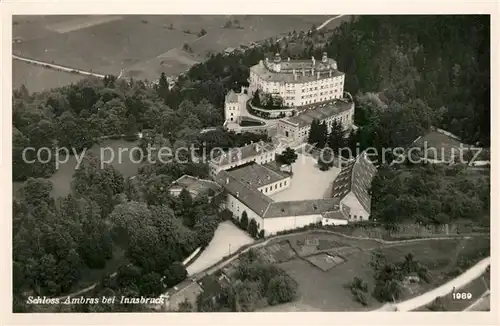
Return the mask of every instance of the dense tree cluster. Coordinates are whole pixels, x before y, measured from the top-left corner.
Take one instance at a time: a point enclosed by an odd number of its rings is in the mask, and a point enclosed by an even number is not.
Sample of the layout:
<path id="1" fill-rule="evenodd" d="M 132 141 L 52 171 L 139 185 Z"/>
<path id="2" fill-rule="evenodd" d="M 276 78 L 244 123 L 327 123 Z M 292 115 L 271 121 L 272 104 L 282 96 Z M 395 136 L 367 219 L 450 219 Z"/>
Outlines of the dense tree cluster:
<path id="1" fill-rule="evenodd" d="M 198 297 L 197 304 L 198 311 L 219 311 L 250 312 L 256 310 L 256 308 L 268 305 L 275 305 L 292 301 L 296 298 L 298 291 L 298 283 L 282 269 L 276 266 L 261 262 L 257 254 L 251 250 L 239 258 L 240 262 L 233 282 L 220 293 L 215 300 L 202 294 Z"/>
<path id="2" fill-rule="evenodd" d="M 412 253 L 407 254 L 402 262 L 393 263 L 388 261 L 384 254 L 380 251 L 375 251 L 372 256 L 371 266 L 374 272 L 375 284 L 372 294 L 374 298 L 381 302 L 393 302 L 401 298 L 404 290 L 403 283 L 404 278 L 412 274 L 417 274 L 420 279 L 426 282 L 430 282 L 430 274 L 427 267 L 415 260 Z"/>
<path id="3" fill-rule="evenodd" d="M 490 179 L 489 175 L 480 174 L 469 170 L 461 166 L 446 166 L 429 164 L 412 166 L 400 165 L 380 168 L 373 180 L 371 188 L 372 200 L 372 218 L 387 224 L 396 224 L 406 222 L 426 224 L 445 224 L 453 221 L 466 220 L 489 224 L 490 186 Z"/>
<path id="4" fill-rule="evenodd" d="M 201 195 L 194 198 L 185 190 L 177 197 L 169 196 L 165 188 L 160 189 L 163 179 L 170 180 L 183 173 L 182 169 L 187 167 L 163 166 L 144 169 L 150 173 L 140 173 L 135 183 L 125 182 L 123 177 L 110 165 L 101 170 L 98 158 L 89 156 L 74 173 L 71 193 L 65 198 L 53 199 L 50 194 L 52 187 L 51 182 L 45 179 L 29 178 L 20 192 L 22 197 L 14 202 L 13 238 L 14 294 L 18 303 L 15 309 L 22 311 L 27 308 L 21 303 L 27 295 L 38 295 L 57 296 L 77 289 L 82 277 L 91 271 L 102 271 L 104 275 L 113 273 L 117 270 L 108 270 L 107 265 L 112 262 L 122 267 L 118 270 L 111 290 L 139 295 L 156 296 L 186 278 L 186 272 L 181 262 L 198 247 L 207 245 L 211 240 L 220 220 L 217 207 L 205 196 Z M 121 281 L 124 273 L 133 273 L 133 281 Z M 127 190 L 127 185 L 137 191 Z M 129 193 L 138 194 L 136 199 Z M 166 188 L 170 181 L 163 183 Z"/>

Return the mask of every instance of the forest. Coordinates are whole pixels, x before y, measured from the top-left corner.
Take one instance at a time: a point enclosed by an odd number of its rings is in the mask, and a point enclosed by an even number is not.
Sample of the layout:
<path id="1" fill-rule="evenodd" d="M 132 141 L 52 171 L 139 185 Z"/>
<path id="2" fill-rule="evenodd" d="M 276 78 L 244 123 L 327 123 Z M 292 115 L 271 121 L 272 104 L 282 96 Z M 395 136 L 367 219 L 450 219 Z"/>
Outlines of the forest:
<path id="1" fill-rule="evenodd" d="M 279 42 L 270 39 L 261 46 L 231 56 L 213 55 L 206 61 L 196 65 L 180 77 L 175 87 L 169 91 L 166 75 L 162 74 L 153 88 L 148 81 L 118 79 L 110 75 L 102 80 L 90 78 L 68 86 L 40 93 L 31 93 L 24 86 L 13 92 L 13 181 L 25 181 L 21 197 L 13 201 L 13 247 L 14 311 L 26 311 L 25 298 L 29 295 L 58 296 L 77 289 L 87 273 L 121 261 L 110 273 L 118 272 L 112 283 L 105 278 L 99 282 L 105 292 L 153 295 L 186 276 L 179 263 L 196 248 L 209 242 L 220 219 L 217 209 L 204 198 L 192 198 L 184 192 L 179 198 L 171 198 L 163 191 L 171 182 L 185 173 L 206 178 L 208 171 L 206 165 L 192 162 L 185 164 L 144 164 L 134 181 L 126 180 L 112 165 L 100 170 L 98 157 L 87 157 L 82 167 L 74 173 L 71 192 L 66 198 L 52 198 L 49 178 L 54 172 L 54 162 L 27 164 L 22 158 L 23 149 L 30 146 L 36 149 L 64 147 L 82 150 L 100 142 L 103 137 L 134 137 L 140 131 L 148 131 L 138 145 L 157 144 L 177 147 L 196 144 L 211 148 L 240 146 L 266 137 L 252 134 L 237 135 L 221 130 L 199 133 L 202 128 L 223 125 L 223 98 L 229 89 L 237 90 L 247 84 L 248 68 L 270 54 L 279 51 L 283 57 L 308 59 L 326 52 L 338 61 L 339 69 L 346 73 L 345 87 L 356 99 L 356 124 L 361 127 L 350 139 L 349 144 L 359 142 L 362 147 L 407 146 L 433 124 L 461 136 L 464 141 L 488 147 L 490 142 L 490 75 L 489 16 L 363 16 L 343 24 L 332 32 L 290 32 L 290 37 Z M 408 192 L 408 202 L 417 208 L 412 213 L 384 204 L 382 197 L 376 199 L 375 213 L 388 218 L 393 211 L 403 212 L 410 218 L 426 221 L 437 206 L 417 204 L 439 192 L 439 198 L 461 196 L 471 207 L 460 206 L 459 216 L 470 216 L 484 210 L 484 189 L 473 197 L 465 198 L 471 188 L 464 180 L 455 193 L 443 185 L 435 185 L 433 193 L 418 193 L 405 185 L 392 195 Z M 372 191 L 390 197 L 391 188 L 381 181 Z M 427 179 L 413 180 L 420 190 Z M 448 219 L 458 207 L 447 204 L 450 210 Z M 397 176 L 390 173 L 384 180 L 396 180 Z M 430 172 L 424 169 L 421 175 L 446 172 Z"/>
<path id="2" fill-rule="evenodd" d="M 422 165 L 397 165 L 379 168 L 372 182 L 370 191 L 372 196 L 372 208 L 371 219 L 389 225 L 394 225 L 399 223 L 432 224 L 443 224 L 464 221 L 473 221 L 476 225 L 489 226 L 490 220 L 490 175 L 476 171 L 472 171 L 463 166 Z"/>

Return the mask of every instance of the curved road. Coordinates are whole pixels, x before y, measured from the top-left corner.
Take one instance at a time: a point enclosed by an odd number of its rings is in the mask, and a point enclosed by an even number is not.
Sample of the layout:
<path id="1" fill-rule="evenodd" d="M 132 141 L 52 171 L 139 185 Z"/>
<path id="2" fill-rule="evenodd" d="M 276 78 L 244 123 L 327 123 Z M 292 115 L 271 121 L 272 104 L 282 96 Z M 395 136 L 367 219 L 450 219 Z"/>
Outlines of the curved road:
<path id="1" fill-rule="evenodd" d="M 480 276 L 482 275 L 490 264 L 490 257 L 487 257 L 479 262 L 468 270 L 450 281 L 434 289 L 414 298 L 395 304 L 388 304 L 374 311 L 410 311 L 431 303 L 435 298 L 444 296 L 450 293 L 455 289 L 461 288 Z"/>

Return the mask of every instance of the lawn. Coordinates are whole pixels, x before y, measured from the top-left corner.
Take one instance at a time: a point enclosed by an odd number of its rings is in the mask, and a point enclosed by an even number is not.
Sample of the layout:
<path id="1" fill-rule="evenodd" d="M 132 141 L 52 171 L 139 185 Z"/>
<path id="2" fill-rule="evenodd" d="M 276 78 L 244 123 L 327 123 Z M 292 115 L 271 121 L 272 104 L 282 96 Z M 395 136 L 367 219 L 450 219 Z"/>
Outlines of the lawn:
<path id="1" fill-rule="evenodd" d="M 115 153 L 115 158 L 113 159 L 111 164 L 127 178 L 131 176 L 136 175 L 140 165 L 134 158 L 129 156 L 129 151 L 125 151 L 125 149 L 130 149 L 136 146 L 137 142 L 130 142 L 123 140 L 106 140 L 100 146 L 96 145 L 88 151 L 100 157 L 101 148 L 103 151 L 102 159 L 107 160 L 111 159 L 111 152 Z M 77 159 L 73 156 L 71 156 L 67 163 L 62 164 L 59 168 L 49 179 L 53 184 L 53 189 L 51 194 L 53 197 L 66 196 L 71 191 L 71 183 L 77 162 Z M 14 196 L 16 196 L 17 190 L 21 188 L 23 184 L 22 182 L 14 182 L 13 189 Z M 121 160 L 118 153 L 120 149 L 124 149 L 122 151 Z"/>
<path id="2" fill-rule="evenodd" d="M 382 304 L 370 296 L 374 285 L 373 274 L 370 264 L 372 251 L 369 244 L 356 244 L 356 240 L 349 240 L 353 242 L 344 244 L 359 247 L 364 247 L 364 251 L 358 251 L 345 256 L 346 261 L 324 272 L 306 260 L 298 258 L 279 264 L 283 268 L 299 283 L 299 290 L 300 296 L 296 301 L 283 305 L 267 308 L 262 311 L 365 311 L 379 308 Z M 478 239 L 462 241 L 454 239 L 450 240 L 430 240 L 398 245 L 385 245 L 381 248 L 389 261 L 400 262 L 407 253 L 412 252 L 416 260 L 428 266 L 433 279 L 430 284 L 423 283 L 406 290 L 402 299 L 405 300 L 423 293 L 442 284 L 448 280 L 444 275 L 455 267 L 456 259 L 462 251 L 474 250 L 477 246 Z M 354 301 L 351 292 L 343 286 L 357 276 L 361 278 L 368 283 L 369 290 L 368 299 L 368 306 L 364 307 L 360 304 Z M 338 236 L 331 241 L 342 243 Z"/>
<path id="3" fill-rule="evenodd" d="M 198 273 L 211 266 L 225 257 L 236 251 L 244 245 L 254 242 L 254 239 L 250 237 L 247 233 L 238 228 L 232 223 L 229 220 L 220 224 L 216 230 L 213 238 L 209 244 L 197 259 L 187 267 L 188 274 L 191 275 Z"/>
<path id="4" fill-rule="evenodd" d="M 228 47 L 237 47 L 241 44 L 247 44 L 290 32 L 310 29 L 314 23 L 317 27 L 331 16 L 321 15 L 307 16 L 301 15 L 259 16 L 247 15 L 243 16 L 209 15 L 198 16 L 188 15 L 164 15 L 146 16 L 142 15 L 116 16 L 14 16 L 13 37 L 17 40 L 13 45 L 13 53 L 29 58 L 100 73 L 118 75 L 123 68 L 123 76 L 143 79 L 156 80 L 163 71 L 168 75 L 176 75 L 187 70 L 193 65 L 207 58 L 208 54 L 224 51 Z M 227 20 L 238 20 L 241 28 L 221 28 Z M 193 52 L 186 52 L 181 49 L 185 43 L 189 44 Z M 48 79 L 40 77 L 31 82 L 37 85 Z M 202 37 L 197 36 L 202 28 L 208 33 Z M 329 23 L 328 28 L 335 26 L 337 21 Z M 18 76 L 22 81 L 27 77 Z M 57 82 L 48 81 L 49 85 Z"/>
<path id="5" fill-rule="evenodd" d="M 298 157 L 296 162 L 292 164 L 292 170 L 293 174 L 290 188 L 289 188 L 270 196 L 274 201 L 288 201 L 312 199 L 330 198 L 330 190 L 334 180 L 340 171 L 339 168 L 334 167 L 327 171 L 321 171 L 317 166 L 317 161 L 309 155 L 298 154 Z"/>
<path id="6" fill-rule="evenodd" d="M 13 89 L 17 89 L 23 85 L 31 92 L 39 92 L 59 87 L 65 86 L 69 84 L 74 83 L 84 78 L 84 76 L 42 67 L 17 60 L 12 60 L 12 85 Z"/>

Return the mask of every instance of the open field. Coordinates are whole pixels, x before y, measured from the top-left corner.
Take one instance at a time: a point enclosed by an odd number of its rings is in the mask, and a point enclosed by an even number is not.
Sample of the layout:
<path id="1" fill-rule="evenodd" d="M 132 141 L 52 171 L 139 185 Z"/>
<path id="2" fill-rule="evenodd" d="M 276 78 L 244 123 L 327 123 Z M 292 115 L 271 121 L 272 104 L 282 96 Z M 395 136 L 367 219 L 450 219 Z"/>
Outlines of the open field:
<path id="1" fill-rule="evenodd" d="M 207 58 L 207 54 L 220 52 L 229 47 L 233 47 L 286 34 L 291 31 L 309 30 L 313 25 L 319 26 L 334 15 L 294 16 L 287 15 L 261 16 L 246 15 L 242 16 L 230 16 L 218 15 L 190 16 L 161 15 L 149 16 L 84 16 L 66 15 L 52 16 L 13 16 L 13 53 L 19 56 L 78 69 L 104 74 L 118 75 L 123 69 L 123 76 L 152 80 L 156 80 L 163 71 L 168 75 L 175 75 L 185 71 L 193 65 Z M 330 22 L 325 28 L 334 27 L 349 18 L 346 16 Z M 185 43 L 191 46 L 192 52 L 186 52 L 181 49 Z M 221 28 L 228 21 L 232 21 L 234 26 L 242 27 Z M 208 33 L 202 37 L 197 36 L 202 28 Z M 43 82 L 34 80 L 35 86 Z M 15 77 L 24 81 L 25 76 Z"/>
<path id="2" fill-rule="evenodd" d="M 333 181 L 340 171 L 340 168 L 333 167 L 327 171 L 321 171 L 317 166 L 317 161 L 310 156 L 299 154 L 296 162 L 292 164 L 292 168 L 293 174 L 290 188 L 289 188 L 270 196 L 274 201 L 288 201 L 312 199 L 330 198 L 330 191 Z"/>
<path id="3" fill-rule="evenodd" d="M 380 246 L 375 246 L 367 242 L 343 238 L 348 241 L 344 245 L 365 248 L 342 257 L 346 260 L 325 271 L 315 266 L 311 262 L 304 259 L 297 258 L 278 264 L 283 268 L 299 283 L 299 297 L 296 301 L 282 305 L 266 308 L 262 311 L 344 311 L 373 310 L 383 305 L 370 296 L 374 286 L 373 272 L 370 266 L 372 249 Z M 417 296 L 447 281 L 449 277 L 444 276 L 456 267 L 456 257 L 460 256 L 462 251 L 475 251 L 486 243 L 480 239 L 474 239 L 466 240 L 452 239 L 450 240 L 429 240 L 400 244 L 382 245 L 381 249 L 390 262 L 399 262 L 403 260 L 405 255 L 412 251 L 416 260 L 426 265 L 431 273 L 432 280 L 429 284 L 422 283 L 406 288 L 402 301 Z M 368 299 L 368 306 L 364 307 L 360 304 L 354 301 L 351 292 L 343 286 L 357 276 L 361 278 L 368 283 L 369 290 Z M 333 235 L 332 241 L 342 243 L 342 237 Z M 302 243 L 305 243 L 304 235 L 293 238 L 298 242 L 298 238 L 302 237 Z M 327 236 L 321 235 L 324 240 Z M 355 241 L 359 242 L 356 246 Z"/>
<path id="4" fill-rule="evenodd" d="M 101 145 L 96 145 L 88 151 L 100 157 L 101 148 L 103 151 L 103 160 L 109 160 L 111 157 L 111 151 L 115 153 L 115 158 L 113 159 L 111 164 L 127 178 L 137 174 L 140 164 L 132 157 L 130 157 L 129 152 L 124 150 L 121 159 L 118 156 L 119 149 L 130 149 L 136 146 L 137 142 L 130 142 L 123 140 L 109 140 L 101 142 Z M 70 191 L 72 178 L 77 162 L 76 156 L 71 156 L 67 163 L 61 163 L 59 168 L 49 179 L 53 184 L 52 197 L 66 196 Z M 21 188 L 23 184 L 22 182 L 14 182 L 13 193 L 15 197 L 17 190 Z"/>
<path id="5" fill-rule="evenodd" d="M 84 78 L 84 76 L 45 68 L 17 60 L 12 60 L 12 76 L 13 74 L 12 85 L 13 89 L 16 89 L 23 85 L 31 92 L 38 92 L 68 85 L 76 82 Z"/>
<path id="6" fill-rule="evenodd" d="M 209 267 L 219 261 L 224 257 L 234 252 L 244 245 L 251 243 L 254 241 L 248 234 L 238 228 L 231 222 L 227 221 L 220 224 L 216 230 L 213 238 L 209 244 L 197 259 L 187 267 L 188 274 L 191 275 L 195 274 Z"/>

